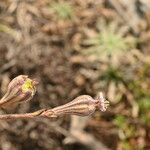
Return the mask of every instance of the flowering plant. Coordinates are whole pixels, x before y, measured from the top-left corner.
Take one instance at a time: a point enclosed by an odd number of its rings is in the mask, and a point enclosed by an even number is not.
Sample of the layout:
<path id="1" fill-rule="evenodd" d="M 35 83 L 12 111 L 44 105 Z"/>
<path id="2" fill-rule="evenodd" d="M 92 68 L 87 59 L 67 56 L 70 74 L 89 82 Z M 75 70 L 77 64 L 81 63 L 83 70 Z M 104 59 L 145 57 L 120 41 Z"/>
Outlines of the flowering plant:
<path id="1" fill-rule="evenodd" d="M 95 111 L 97 108 L 102 111 L 106 111 L 107 107 L 108 107 L 109 103 L 104 97 L 102 92 L 100 92 L 98 97 L 95 99 L 88 95 L 83 95 L 79 96 L 70 102 L 66 104 L 50 109 L 42 109 L 31 113 L 19 114 L 8 114 L 0 115 L 0 119 L 2 120 L 3 119 L 7 120 L 8 119 L 19 119 L 23 118 L 25 119 L 30 118 L 41 117 L 56 118 L 66 114 L 71 115 L 86 116 L 90 115 L 95 112 Z M 19 75 L 10 82 L 8 86 L 6 94 L 1 98 L 0 103 L 0 108 L 4 108 L 5 109 L 17 104 L 27 101 L 31 100 L 32 99 L 36 92 L 36 87 L 38 83 L 35 79 L 30 79 L 28 76 L 24 75 Z"/>

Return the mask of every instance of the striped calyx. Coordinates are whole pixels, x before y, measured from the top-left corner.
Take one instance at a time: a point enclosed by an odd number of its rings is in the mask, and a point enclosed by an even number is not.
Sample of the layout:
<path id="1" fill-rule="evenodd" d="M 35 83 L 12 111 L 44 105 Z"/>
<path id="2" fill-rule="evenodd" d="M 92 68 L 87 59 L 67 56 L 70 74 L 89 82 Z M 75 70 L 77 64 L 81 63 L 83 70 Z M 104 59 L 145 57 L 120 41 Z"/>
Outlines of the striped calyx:
<path id="1" fill-rule="evenodd" d="M 8 88 L 6 93 L 0 101 L 0 107 L 1 107 L 5 108 L 10 107 L 11 104 L 14 104 L 30 100 L 32 99 L 36 92 L 36 86 L 38 83 L 38 82 L 29 78 L 27 77 L 29 76 L 24 75 L 20 75 L 15 78 L 9 83 Z"/>

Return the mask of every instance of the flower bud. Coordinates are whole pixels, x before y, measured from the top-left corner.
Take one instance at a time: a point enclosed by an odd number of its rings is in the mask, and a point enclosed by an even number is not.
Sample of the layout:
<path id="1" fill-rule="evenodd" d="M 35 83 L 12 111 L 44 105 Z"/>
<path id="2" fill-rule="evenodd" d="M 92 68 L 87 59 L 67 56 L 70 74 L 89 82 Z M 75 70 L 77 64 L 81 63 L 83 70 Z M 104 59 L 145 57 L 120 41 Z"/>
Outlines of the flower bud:
<path id="1" fill-rule="evenodd" d="M 60 106 L 57 107 L 46 111 L 42 114 L 43 116 L 52 117 L 56 117 L 67 114 L 74 115 L 83 116 L 87 116 L 93 113 L 96 109 L 97 108 L 98 108 L 102 111 L 106 111 L 107 107 L 109 103 L 109 102 L 105 100 L 101 92 L 100 95 L 97 99 L 93 99 L 91 96 L 87 95 L 83 95 L 76 98 L 72 101 L 64 105 Z"/>
<path id="2" fill-rule="evenodd" d="M 81 95 L 83 96 L 80 96 L 76 98 L 72 101 L 64 105 L 57 107 L 51 110 L 54 111 L 56 115 L 62 114 L 60 115 L 67 114 L 72 114 L 82 116 L 86 116 L 92 114 L 95 110 L 96 109 L 95 105 L 95 101 L 91 96 L 85 95 Z"/>
<path id="3" fill-rule="evenodd" d="M 38 84 L 37 81 L 33 80 L 32 80 L 25 75 L 20 75 L 15 78 L 9 83 L 8 88 L 6 93 L 0 101 L 0 107 L 4 108 L 8 107 L 12 104 L 14 104 L 30 100 L 31 99 L 32 99 L 35 94 L 36 90 L 36 85 Z"/>

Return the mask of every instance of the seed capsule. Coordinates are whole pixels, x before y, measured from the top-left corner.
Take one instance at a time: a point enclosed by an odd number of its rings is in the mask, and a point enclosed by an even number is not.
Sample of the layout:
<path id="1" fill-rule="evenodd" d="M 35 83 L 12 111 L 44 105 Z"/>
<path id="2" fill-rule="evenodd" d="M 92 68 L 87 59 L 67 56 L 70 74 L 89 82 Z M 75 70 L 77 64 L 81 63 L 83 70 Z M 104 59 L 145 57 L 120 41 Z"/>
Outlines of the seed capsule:
<path id="1" fill-rule="evenodd" d="M 20 75 L 15 78 L 9 83 L 8 88 L 6 93 L 0 101 L 0 107 L 5 108 L 10 107 L 10 105 L 22 102 L 27 101 L 32 99 L 36 92 L 36 86 L 38 83 L 38 82 L 29 78 L 27 77 L 29 76 L 24 75 Z"/>

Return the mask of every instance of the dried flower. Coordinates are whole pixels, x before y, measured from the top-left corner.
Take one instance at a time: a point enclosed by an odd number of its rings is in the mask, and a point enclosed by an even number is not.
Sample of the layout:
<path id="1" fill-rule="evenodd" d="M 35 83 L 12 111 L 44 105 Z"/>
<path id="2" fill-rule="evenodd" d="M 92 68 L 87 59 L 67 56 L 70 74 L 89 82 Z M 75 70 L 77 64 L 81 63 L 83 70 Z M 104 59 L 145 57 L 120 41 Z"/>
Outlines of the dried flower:
<path id="1" fill-rule="evenodd" d="M 83 95 L 76 98 L 72 101 L 64 105 L 60 106 L 57 107 L 46 111 L 42 114 L 43 116 L 52 117 L 56 117 L 67 114 L 74 115 L 83 116 L 87 116 L 93 113 L 96 109 L 97 108 L 101 110 L 102 111 L 106 111 L 107 108 L 109 104 L 109 102 L 105 100 L 105 98 L 103 96 L 102 91 L 97 99 L 93 99 L 91 96 L 87 95 Z"/>
<path id="2" fill-rule="evenodd" d="M 106 110 L 109 105 L 109 101 L 107 101 L 104 97 L 102 92 L 100 92 L 97 98 L 98 101 L 99 99 L 99 103 L 98 108 L 102 111 L 106 111 Z"/>
<path id="3" fill-rule="evenodd" d="M 31 99 L 32 99 L 35 94 L 36 90 L 36 85 L 39 83 L 35 80 L 31 80 L 33 79 L 28 78 L 28 76 L 24 75 L 20 75 L 15 78 L 9 83 L 8 88 L 6 93 L 0 101 L 0 107 L 5 108 L 11 105 L 12 104 L 14 104 L 30 100 Z"/>

